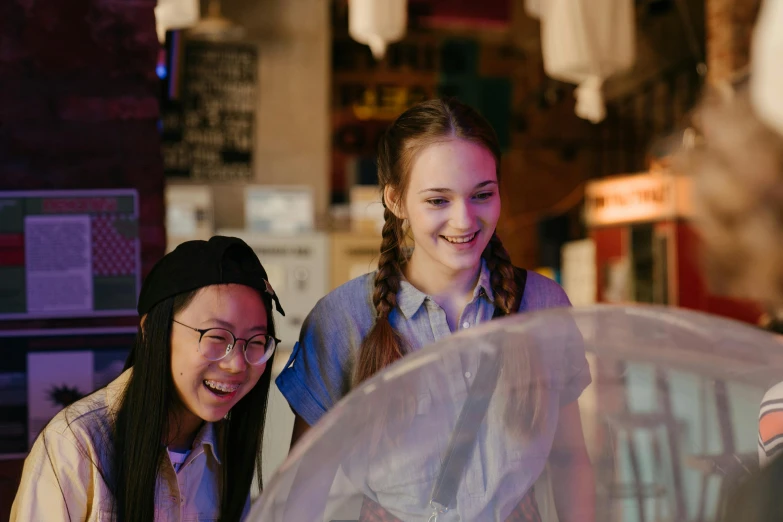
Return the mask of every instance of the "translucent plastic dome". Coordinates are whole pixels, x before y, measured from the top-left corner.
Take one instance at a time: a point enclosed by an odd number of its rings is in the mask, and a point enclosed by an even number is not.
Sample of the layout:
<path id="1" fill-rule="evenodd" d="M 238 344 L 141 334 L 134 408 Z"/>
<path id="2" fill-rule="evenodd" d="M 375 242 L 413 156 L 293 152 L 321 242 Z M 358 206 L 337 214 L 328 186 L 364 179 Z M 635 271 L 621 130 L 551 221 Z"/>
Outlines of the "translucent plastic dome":
<path id="1" fill-rule="evenodd" d="M 506 520 L 515 505 L 532 487 L 542 520 L 554 520 L 555 498 L 559 484 L 551 480 L 552 440 L 562 411 L 577 394 L 585 440 L 595 477 L 596 521 L 714 520 L 727 491 L 758 466 L 758 415 L 763 393 L 783 379 L 783 346 L 775 336 L 743 323 L 679 309 L 643 306 L 582 308 L 547 310 L 494 321 L 450 337 L 410 355 L 355 389 L 305 435 L 253 505 L 248 521 L 336 521 L 377 520 L 359 516 L 369 506 L 380 506 L 399 520 L 428 521 L 433 513 L 432 496 L 435 484 L 453 483 L 453 500 L 436 520 Z M 455 432 L 469 439 L 465 466 L 450 466 L 457 444 Z M 590 377 L 579 372 L 586 357 Z"/>

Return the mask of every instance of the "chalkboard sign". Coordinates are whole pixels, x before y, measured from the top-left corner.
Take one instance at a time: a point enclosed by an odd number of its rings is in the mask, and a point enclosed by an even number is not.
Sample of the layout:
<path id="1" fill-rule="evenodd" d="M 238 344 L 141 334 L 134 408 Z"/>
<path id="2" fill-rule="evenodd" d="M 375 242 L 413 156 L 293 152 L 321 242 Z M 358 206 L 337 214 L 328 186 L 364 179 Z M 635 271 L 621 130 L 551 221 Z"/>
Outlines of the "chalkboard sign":
<path id="1" fill-rule="evenodd" d="M 163 151 L 165 172 L 168 177 L 181 177 L 207 181 L 249 180 L 253 178 L 253 150 L 256 107 L 258 58 L 256 46 L 252 44 L 215 42 L 192 40 L 185 42 L 182 54 L 180 99 L 164 101 L 163 120 Z"/>

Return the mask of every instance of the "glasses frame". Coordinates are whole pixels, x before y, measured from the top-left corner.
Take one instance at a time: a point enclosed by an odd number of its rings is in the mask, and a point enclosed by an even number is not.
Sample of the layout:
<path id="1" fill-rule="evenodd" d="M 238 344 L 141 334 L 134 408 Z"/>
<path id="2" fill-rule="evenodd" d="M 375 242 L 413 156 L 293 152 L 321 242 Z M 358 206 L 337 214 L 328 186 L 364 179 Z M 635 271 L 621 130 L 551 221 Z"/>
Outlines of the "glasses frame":
<path id="1" fill-rule="evenodd" d="M 203 329 L 194 328 L 172 318 L 173 322 L 199 333 L 198 347 L 197 349 L 200 355 L 206 360 L 213 362 L 217 362 L 222 360 L 229 356 L 234 350 L 238 341 L 244 341 L 243 356 L 244 360 L 251 366 L 259 366 L 269 361 L 272 357 L 281 341 L 275 337 L 265 333 L 260 333 L 247 339 L 237 337 L 229 329 L 218 327 L 214 327 Z M 210 359 L 203 354 L 200 349 L 200 344 L 206 332 L 213 330 L 220 330 L 230 334 L 232 338 L 231 348 L 226 351 L 224 355 L 217 359 Z M 264 336 L 275 341 L 275 345 L 269 353 L 268 357 L 260 362 L 250 362 L 247 358 L 247 348 L 249 341 L 260 336 Z"/>

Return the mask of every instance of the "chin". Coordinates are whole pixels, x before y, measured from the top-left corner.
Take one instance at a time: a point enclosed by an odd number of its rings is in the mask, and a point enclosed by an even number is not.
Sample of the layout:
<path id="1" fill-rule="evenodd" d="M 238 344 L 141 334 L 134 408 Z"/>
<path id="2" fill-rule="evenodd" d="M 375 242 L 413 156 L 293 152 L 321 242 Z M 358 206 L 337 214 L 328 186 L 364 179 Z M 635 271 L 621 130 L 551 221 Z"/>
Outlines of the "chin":
<path id="1" fill-rule="evenodd" d="M 204 421 L 214 423 L 218 422 L 223 419 L 224 419 L 230 410 L 230 409 L 223 412 L 215 412 L 213 411 L 206 415 L 201 416 Z"/>
<path id="2" fill-rule="evenodd" d="M 203 409 L 199 412 L 199 416 L 203 420 L 207 422 L 217 422 L 223 419 L 229 412 L 232 409 L 233 405 L 230 407 L 208 407 Z"/>
<path id="3" fill-rule="evenodd" d="M 480 265 L 481 261 L 481 257 L 479 256 L 475 258 L 469 258 L 457 260 L 451 259 L 445 260 L 442 264 L 454 272 L 462 272 L 468 270 L 472 270 L 477 269 Z"/>

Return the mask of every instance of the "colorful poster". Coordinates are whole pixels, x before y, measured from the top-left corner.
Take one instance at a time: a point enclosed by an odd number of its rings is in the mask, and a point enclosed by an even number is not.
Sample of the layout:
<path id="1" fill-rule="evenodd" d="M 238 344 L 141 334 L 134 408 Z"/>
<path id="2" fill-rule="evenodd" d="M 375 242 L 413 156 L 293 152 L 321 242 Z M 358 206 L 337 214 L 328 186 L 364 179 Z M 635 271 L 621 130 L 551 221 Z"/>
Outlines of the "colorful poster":
<path id="1" fill-rule="evenodd" d="M 0 459 L 24 456 L 42 427 L 65 406 L 104 386 L 119 376 L 135 340 L 136 329 L 127 327 L 112 328 L 0 331 L 0 450 Z"/>
<path id="2" fill-rule="evenodd" d="M 122 373 L 130 348 L 126 350 L 103 350 L 93 352 L 93 380 L 92 387 L 97 390 L 107 385 Z"/>
<path id="3" fill-rule="evenodd" d="M 92 310 L 92 284 L 90 218 L 84 214 L 76 216 L 30 216 L 25 219 L 25 265 L 27 310 L 32 313 L 61 311 L 83 313 Z"/>
<path id="4" fill-rule="evenodd" d="M 27 367 L 28 431 L 28 443 L 30 447 L 40 432 L 55 415 L 65 407 L 88 395 L 93 390 L 93 354 L 90 350 L 76 352 L 34 352 L 28 354 Z"/>
<path id="5" fill-rule="evenodd" d="M 135 315 L 135 305 L 141 283 L 138 198 L 137 192 L 132 189 L 113 190 L 0 192 L 0 319 L 17 319 Z"/>

